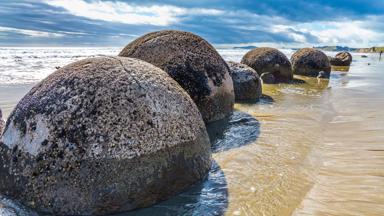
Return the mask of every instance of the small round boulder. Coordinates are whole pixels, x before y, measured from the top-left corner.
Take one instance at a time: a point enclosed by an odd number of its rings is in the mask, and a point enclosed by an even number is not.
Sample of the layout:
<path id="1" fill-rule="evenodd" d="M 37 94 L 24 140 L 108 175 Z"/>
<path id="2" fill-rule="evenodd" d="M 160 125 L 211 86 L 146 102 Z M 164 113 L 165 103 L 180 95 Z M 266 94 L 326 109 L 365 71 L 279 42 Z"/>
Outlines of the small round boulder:
<path id="1" fill-rule="evenodd" d="M 241 61 L 242 64 L 245 64 L 256 70 L 260 77 L 264 73 L 272 73 L 275 78 L 275 83 L 284 82 L 288 82 L 292 81 L 293 77 L 292 69 L 291 68 L 291 64 L 288 59 L 283 53 L 276 49 L 267 47 L 259 47 L 261 48 L 256 48 L 250 51 L 244 55 Z"/>
<path id="2" fill-rule="evenodd" d="M 297 51 L 292 55 L 291 60 L 293 72 L 294 74 L 306 76 L 317 77 L 319 74 L 319 72 L 323 71 L 323 75 L 326 79 L 330 77 L 331 67 L 328 57 L 321 51 L 313 48 L 302 48 Z"/>
<path id="3" fill-rule="evenodd" d="M 162 70 L 141 60 L 121 57 L 102 57 L 86 59 L 63 67 L 49 76 L 32 89 L 19 103 L 8 119 L 0 148 L 0 193 L 20 201 L 24 204 L 41 212 L 56 215 L 102 215 L 125 211 L 148 206 L 177 194 L 204 178 L 210 169 L 211 161 L 210 143 L 203 120 L 194 102 L 180 86 Z"/>
<path id="4" fill-rule="evenodd" d="M 230 70 L 230 74 L 232 78 L 234 87 L 236 101 L 251 100 L 258 101 L 262 93 L 262 89 L 261 82 L 259 76 L 255 70 L 248 66 L 240 63 L 230 61 L 226 63 L 228 63 Z"/>
<path id="5" fill-rule="evenodd" d="M 350 65 L 352 61 L 352 55 L 348 52 L 339 52 L 335 57 L 331 57 L 330 60 L 331 65 L 334 66 L 350 66 Z"/>
<path id="6" fill-rule="evenodd" d="M 140 59 L 150 63 L 164 70 L 186 90 L 197 105 L 205 122 L 210 122 L 222 119 L 232 114 L 234 102 L 234 92 L 232 80 L 229 73 L 229 69 L 226 63 L 213 47 L 207 41 L 200 37 L 191 33 L 171 30 L 148 33 L 129 44 L 120 52 L 119 56 L 130 57 Z"/>

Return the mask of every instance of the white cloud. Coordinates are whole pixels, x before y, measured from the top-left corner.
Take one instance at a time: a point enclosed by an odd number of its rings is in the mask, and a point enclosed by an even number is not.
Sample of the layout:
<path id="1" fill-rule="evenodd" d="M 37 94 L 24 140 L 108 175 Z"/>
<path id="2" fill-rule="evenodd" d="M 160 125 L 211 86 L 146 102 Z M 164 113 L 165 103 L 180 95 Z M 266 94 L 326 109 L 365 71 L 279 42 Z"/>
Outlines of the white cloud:
<path id="1" fill-rule="evenodd" d="M 32 30 L 16 28 L 0 26 L 0 32 L 11 32 L 26 35 L 32 37 L 62 37 L 66 35 L 63 33 L 57 33 L 41 31 Z"/>
<path id="2" fill-rule="evenodd" d="M 373 29 L 370 24 L 372 20 L 368 19 L 363 20 L 352 20 L 330 21 L 321 21 L 306 23 L 299 23 L 294 26 L 296 29 L 302 32 L 307 32 L 318 37 L 320 44 L 331 45 L 342 45 L 362 47 L 367 47 L 372 46 L 380 42 L 384 41 L 384 37 L 382 33 L 375 31 L 378 29 Z"/>
<path id="3" fill-rule="evenodd" d="M 304 34 L 300 34 L 301 32 L 302 31 L 297 31 L 294 27 L 285 25 L 273 25 L 271 29 L 271 32 L 275 33 L 284 34 L 286 35 L 294 41 L 298 43 L 308 43 L 307 39 Z"/>
<path id="4" fill-rule="evenodd" d="M 198 8 L 190 8 L 190 9 L 168 5 L 160 5 L 142 6 L 116 1 L 117 2 L 93 0 L 89 2 L 82 0 L 45 0 L 44 2 L 49 5 L 63 8 L 70 13 L 76 16 L 84 17 L 89 19 L 98 20 L 128 24 L 140 25 L 145 24 L 161 26 L 166 26 L 171 24 L 180 22 L 183 16 L 190 14 L 195 15 L 210 15 L 215 16 L 223 14 L 223 11 L 214 9 Z"/>

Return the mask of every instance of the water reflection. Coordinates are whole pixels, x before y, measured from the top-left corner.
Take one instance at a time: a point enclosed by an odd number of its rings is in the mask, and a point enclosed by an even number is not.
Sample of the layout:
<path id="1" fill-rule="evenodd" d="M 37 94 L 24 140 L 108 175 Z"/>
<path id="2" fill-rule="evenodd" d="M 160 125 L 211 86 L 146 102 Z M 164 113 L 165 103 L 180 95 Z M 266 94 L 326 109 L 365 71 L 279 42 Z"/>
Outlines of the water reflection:
<path id="1" fill-rule="evenodd" d="M 350 68 L 350 66 L 332 66 L 331 69 L 333 71 L 348 72 Z"/>
<path id="2" fill-rule="evenodd" d="M 232 116 L 222 120 L 211 123 L 207 126 L 208 133 L 210 137 L 212 148 L 213 153 L 225 151 L 230 149 L 237 148 L 250 143 L 254 142 L 260 134 L 260 123 L 251 115 L 243 112 L 235 111 Z"/>
<path id="3" fill-rule="evenodd" d="M 115 216 L 169 216 L 180 215 L 189 216 L 202 215 L 211 216 L 224 215 L 228 205 L 228 188 L 226 179 L 224 173 L 216 162 L 213 162 L 212 167 L 206 180 L 194 186 L 187 191 L 180 194 L 166 201 L 157 204 L 151 207 L 116 215 Z"/>
<path id="4" fill-rule="evenodd" d="M 269 85 L 267 84 L 263 86 L 263 92 L 267 92 L 274 97 L 277 95 L 286 94 L 296 94 L 308 96 L 317 96 L 315 97 L 321 96 L 323 91 L 327 89 L 329 86 L 330 79 L 327 79 L 312 77 L 301 76 L 295 75 L 295 81 L 291 83 L 287 84 Z M 332 72 L 331 74 L 331 79 L 332 77 Z"/>

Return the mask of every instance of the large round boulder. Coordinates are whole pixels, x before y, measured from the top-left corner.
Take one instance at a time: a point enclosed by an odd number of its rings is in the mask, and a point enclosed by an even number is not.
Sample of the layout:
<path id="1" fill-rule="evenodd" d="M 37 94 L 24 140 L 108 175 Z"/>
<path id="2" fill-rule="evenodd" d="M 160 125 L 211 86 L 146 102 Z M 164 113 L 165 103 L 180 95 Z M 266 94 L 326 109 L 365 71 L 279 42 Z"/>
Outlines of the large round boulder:
<path id="1" fill-rule="evenodd" d="M 330 60 L 331 65 L 334 66 L 350 66 L 350 65 L 352 61 L 352 55 L 348 52 L 338 52 L 335 57 L 331 57 Z"/>
<path id="2" fill-rule="evenodd" d="M 233 62 L 232 61 L 227 62 L 230 69 L 230 74 L 232 78 L 235 93 L 235 97 L 236 101 L 251 100 L 258 101 L 262 93 L 262 89 L 261 82 L 259 76 L 255 70 L 248 66 L 240 63 Z"/>
<path id="3" fill-rule="evenodd" d="M 293 73 L 299 75 L 315 77 L 319 76 L 319 72 L 323 72 L 321 74 L 322 77 L 329 78 L 331 70 L 331 68 L 330 63 L 328 58 L 322 51 L 312 48 L 302 48 L 295 52 L 291 57 L 291 61 L 292 65 Z"/>
<path id="4" fill-rule="evenodd" d="M 205 177 L 211 166 L 210 144 L 204 123 L 195 104 L 184 90 L 162 70 L 141 60 L 119 57 L 102 57 L 82 60 L 59 69 L 36 86 L 21 100 L 8 119 L 0 148 L 0 193 L 21 201 L 24 204 L 41 212 L 57 215 L 101 215 L 125 211 L 148 206 L 177 194 Z"/>
<path id="5" fill-rule="evenodd" d="M 234 93 L 232 80 L 229 73 L 229 69 L 226 63 L 213 47 L 207 41 L 200 37 L 191 33 L 187 32 L 169 30 L 150 33 L 143 36 L 130 43 L 120 52 L 119 56 L 137 58 L 148 62 L 164 70 L 186 90 L 197 105 L 205 122 L 210 122 L 224 118 L 228 116 L 233 112 L 234 98 Z"/>
<path id="6" fill-rule="evenodd" d="M 293 76 L 291 68 L 291 64 L 288 59 L 283 53 L 276 49 L 267 47 L 256 48 L 251 50 L 244 55 L 241 61 L 242 64 L 245 64 L 256 70 L 260 77 L 264 73 L 271 73 L 275 78 L 275 82 L 290 82 L 293 78 Z"/>
<path id="7" fill-rule="evenodd" d="M 1 137 L 5 124 L 4 119 L 3 121 L 2 111 L 0 107 L 0 137 Z"/>

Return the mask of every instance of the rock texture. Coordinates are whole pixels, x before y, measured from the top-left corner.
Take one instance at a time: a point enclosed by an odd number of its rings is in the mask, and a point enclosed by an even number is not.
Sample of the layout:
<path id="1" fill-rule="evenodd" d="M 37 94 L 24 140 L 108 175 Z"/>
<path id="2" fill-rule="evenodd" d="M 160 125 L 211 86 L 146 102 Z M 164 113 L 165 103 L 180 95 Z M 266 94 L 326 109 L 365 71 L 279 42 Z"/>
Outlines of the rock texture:
<path id="1" fill-rule="evenodd" d="M 137 58 L 148 62 L 164 70 L 186 90 L 197 105 L 202 115 L 205 122 L 210 122 L 221 119 L 229 115 L 233 112 L 234 98 L 234 93 L 232 80 L 229 74 L 229 69 L 226 63 L 213 47 L 209 43 L 199 36 L 187 32 L 175 31 L 162 31 L 150 33 L 139 38 L 129 44 L 120 52 L 119 56 Z"/>
<path id="2" fill-rule="evenodd" d="M 3 130 L 5 126 L 5 123 L 3 119 L 1 107 L 0 110 L 0 137 L 1 137 Z"/>
<path id="3" fill-rule="evenodd" d="M 323 71 L 324 72 L 320 75 L 326 78 L 329 78 L 331 70 L 331 68 L 330 63 L 328 58 L 322 51 L 312 48 L 302 48 L 297 51 L 292 55 L 291 60 L 292 65 L 293 73 L 299 75 L 316 77 L 319 76 L 319 72 Z"/>
<path id="4" fill-rule="evenodd" d="M 35 212 L 34 212 L 31 210 L 26 208 L 26 207 L 15 201 L 2 196 L 1 194 L 0 196 L 0 215 L 3 216 L 40 216 Z"/>
<path id="5" fill-rule="evenodd" d="M 0 148 L 0 193 L 19 200 L 24 204 L 39 211 L 57 215 L 101 215 L 130 210 L 148 206 L 177 194 L 205 177 L 211 165 L 210 145 L 205 126 L 197 107 L 185 91 L 162 70 L 141 60 L 119 57 L 102 57 L 82 60 L 59 69 L 36 86 L 21 100 L 8 119 Z"/>
<path id="6" fill-rule="evenodd" d="M 275 78 L 275 83 L 282 82 L 290 82 L 293 78 L 293 74 L 291 68 L 291 64 L 288 59 L 283 53 L 276 49 L 267 47 L 263 47 L 259 48 L 256 48 L 250 51 L 243 56 L 241 63 L 245 64 L 253 68 L 260 76 L 264 73 L 272 73 Z"/>
<path id="7" fill-rule="evenodd" d="M 261 82 L 259 76 L 255 70 L 246 65 L 230 61 L 228 63 L 230 70 L 230 74 L 232 78 L 235 93 L 235 97 L 236 101 L 249 100 L 253 100 L 258 101 L 262 93 L 262 89 Z"/>
<path id="8" fill-rule="evenodd" d="M 339 52 L 335 57 L 331 57 L 330 61 L 331 65 L 336 66 L 350 66 L 350 65 L 352 61 L 352 55 L 348 52 Z"/>
<path id="9" fill-rule="evenodd" d="M 275 79 L 274 75 L 272 73 L 268 72 L 264 73 L 261 76 L 261 80 L 263 80 L 263 83 L 268 84 L 274 84 L 276 82 Z"/>

